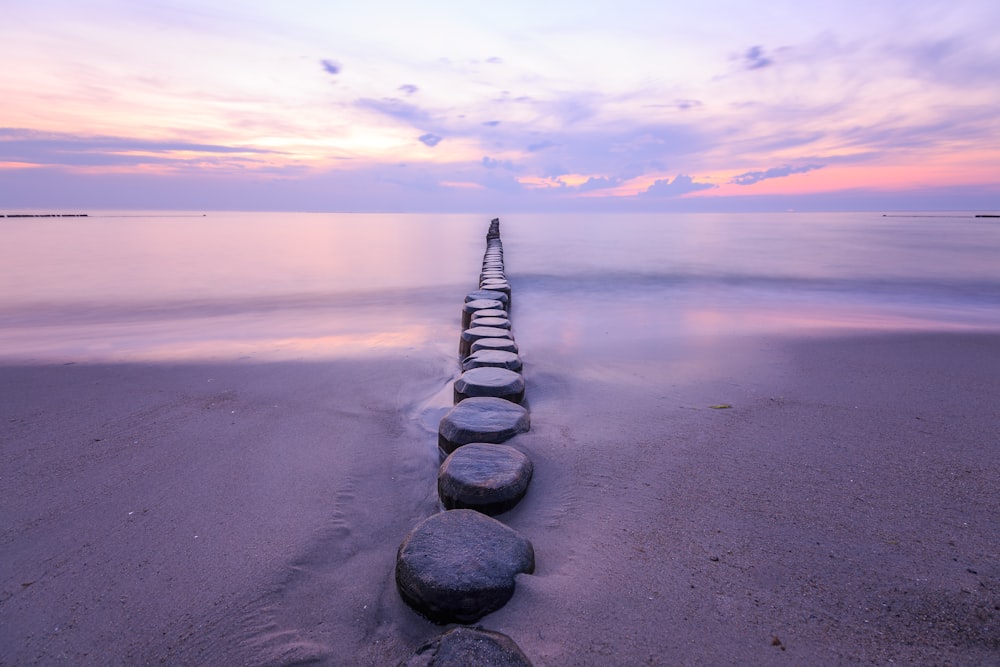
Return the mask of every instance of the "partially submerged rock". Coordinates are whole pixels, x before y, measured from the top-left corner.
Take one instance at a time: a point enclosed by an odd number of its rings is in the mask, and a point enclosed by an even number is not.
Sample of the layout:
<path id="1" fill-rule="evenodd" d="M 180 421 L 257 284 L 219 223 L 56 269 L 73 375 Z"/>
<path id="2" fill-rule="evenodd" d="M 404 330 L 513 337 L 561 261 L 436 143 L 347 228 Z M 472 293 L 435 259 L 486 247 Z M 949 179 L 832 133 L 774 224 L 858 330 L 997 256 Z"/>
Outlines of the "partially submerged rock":
<path id="1" fill-rule="evenodd" d="M 440 467 L 438 475 L 438 493 L 443 506 L 449 509 L 472 509 L 492 516 L 506 511 L 514 507 L 526 493 L 533 471 L 533 464 L 528 456 L 516 448 L 506 445 L 479 443 L 471 443 L 461 447 L 448 456 Z"/>
<path id="2" fill-rule="evenodd" d="M 473 623 L 485 615 L 502 607 L 514 594 L 517 574 L 534 572 L 534 554 L 532 544 L 516 531 L 500 522 L 474 510 L 458 509 L 436 514 L 419 523 L 404 540 L 397 553 L 395 576 L 398 589 L 403 600 L 421 614 L 438 623 Z"/>
<path id="3" fill-rule="evenodd" d="M 401 667 L 531 667 L 530 661 L 511 638 L 504 634 L 479 628 L 455 627 L 421 646 L 411 658 L 399 665 Z"/>

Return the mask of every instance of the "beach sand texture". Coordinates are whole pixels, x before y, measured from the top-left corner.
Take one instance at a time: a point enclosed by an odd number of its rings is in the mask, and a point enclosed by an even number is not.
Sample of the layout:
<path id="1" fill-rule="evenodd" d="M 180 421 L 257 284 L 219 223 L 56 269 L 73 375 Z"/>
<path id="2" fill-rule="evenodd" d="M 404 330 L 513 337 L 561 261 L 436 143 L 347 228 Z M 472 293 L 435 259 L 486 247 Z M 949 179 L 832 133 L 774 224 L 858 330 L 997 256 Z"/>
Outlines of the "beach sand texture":
<path id="1" fill-rule="evenodd" d="M 1000 500 L 995 487 L 1000 475 L 1000 336 L 971 334 L 846 334 L 828 338 L 771 336 L 703 338 L 666 349 L 652 337 L 572 350 L 547 336 L 545 305 L 522 297 L 516 317 L 534 428 L 514 441 L 534 459 L 535 477 L 523 502 L 500 518 L 534 542 L 536 574 L 520 577 L 515 598 L 480 624 L 511 637 L 536 665 L 901 664 L 995 664 L 1000 654 Z M 362 359 L 317 362 L 7 365 L 0 374 L 0 440 L 3 444 L 0 618 L 0 664 L 262 664 L 394 665 L 442 630 L 406 608 L 392 582 L 395 547 L 417 521 L 437 511 L 435 422 L 446 402 L 454 360 L 443 347 Z"/>

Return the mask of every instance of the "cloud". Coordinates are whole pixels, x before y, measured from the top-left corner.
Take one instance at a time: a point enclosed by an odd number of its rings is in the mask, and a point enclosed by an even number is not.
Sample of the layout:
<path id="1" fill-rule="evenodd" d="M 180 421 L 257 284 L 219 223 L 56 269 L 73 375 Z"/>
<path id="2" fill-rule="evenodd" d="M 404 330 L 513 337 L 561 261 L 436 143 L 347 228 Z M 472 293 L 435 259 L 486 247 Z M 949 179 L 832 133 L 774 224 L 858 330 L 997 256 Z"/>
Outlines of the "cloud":
<path id="1" fill-rule="evenodd" d="M 527 146 L 526 150 L 533 153 L 541 151 L 558 145 L 550 141 L 545 140 L 545 141 L 535 143 Z"/>
<path id="2" fill-rule="evenodd" d="M 434 147 L 441 142 L 443 138 L 439 136 L 432 133 L 426 133 L 417 138 L 418 140 L 429 147 Z"/>
<path id="3" fill-rule="evenodd" d="M 499 125 L 501 121 L 497 120 L 490 120 L 492 121 L 487 121 L 482 123 L 483 126 L 491 127 L 495 127 Z"/>
<path id="4" fill-rule="evenodd" d="M 0 152 L 3 160 L 29 164 L 57 166 L 116 166 L 171 163 L 182 164 L 195 160 L 205 162 L 224 155 L 229 162 L 241 161 L 245 155 L 279 154 L 277 151 L 247 147 L 177 141 L 154 141 L 128 137 L 106 136 L 82 136 L 65 133 L 44 132 L 15 128 L 0 128 Z"/>
<path id="5" fill-rule="evenodd" d="M 320 63 L 324 71 L 332 75 L 336 75 L 340 73 L 342 69 L 340 64 L 332 60 L 324 59 Z"/>
<path id="6" fill-rule="evenodd" d="M 411 95 L 416 93 L 419 89 L 416 85 L 410 84 L 404 84 L 399 86 L 398 90 L 402 92 L 406 95 Z"/>
<path id="7" fill-rule="evenodd" d="M 764 55 L 763 47 L 758 45 L 750 47 L 744 54 L 743 59 L 745 68 L 749 70 L 761 69 L 772 65 L 774 61 Z"/>
<path id="8" fill-rule="evenodd" d="M 427 123 L 430 119 L 430 115 L 425 111 L 414 105 L 397 98 L 374 99 L 364 98 L 356 101 L 356 105 L 361 108 L 374 111 L 392 118 L 416 125 Z"/>
<path id="9" fill-rule="evenodd" d="M 621 184 L 622 179 L 615 177 L 591 177 L 585 182 L 577 187 L 579 191 L 584 192 L 615 187 Z"/>
<path id="10" fill-rule="evenodd" d="M 689 193 L 718 187 L 716 185 L 707 183 L 696 183 L 690 176 L 679 174 L 671 181 L 668 179 L 658 179 L 644 192 L 640 196 L 657 197 L 679 197 Z"/>
<path id="11" fill-rule="evenodd" d="M 486 62 L 492 64 L 502 64 L 503 62 L 502 58 L 494 56 L 487 59 Z"/>
<path id="12" fill-rule="evenodd" d="M 500 167 L 512 171 L 515 169 L 514 164 L 509 161 L 504 161 L 484 156 L 481 163 L 484 168 L 493 169 Z"/>
<path id="13" fill-rule="evenodd" d="M 751 185 L 767 179 L 786 177 L 793 174 L 804 173 L 822 168 L 826 165 L 816 164 L 811 164 L 798 167 L 794 167 L 787 165 L 780 167 L 771 168 L 763 171 L 756 171 L 746 172 L 732 178 L 729 182 L 733 184 L 742 185 Z"/>

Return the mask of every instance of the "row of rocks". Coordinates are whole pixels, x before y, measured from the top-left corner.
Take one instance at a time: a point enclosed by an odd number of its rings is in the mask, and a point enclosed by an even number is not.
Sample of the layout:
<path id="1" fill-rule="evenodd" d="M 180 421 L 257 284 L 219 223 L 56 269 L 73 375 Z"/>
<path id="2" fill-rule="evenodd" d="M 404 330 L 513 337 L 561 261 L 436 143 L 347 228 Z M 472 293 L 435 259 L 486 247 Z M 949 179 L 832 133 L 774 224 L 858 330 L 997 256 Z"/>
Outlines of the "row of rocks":
<path id="1" fill-rule="evenodd" d="M 471 624 L 503 606 L 514 595 L 517 574 L 534 572 L 534 551 L 530 541 L 494 517 L 513 508 L 524 497 L 534 470 L 529 456 L 506 442 L 530 428 L 529 413 L 522 403 L 525 392 L 521 361 L 509 318 L 512 292 L 505 275 L 498 219 L 491 220 L 478 290 L 468 293 L 462 309 L 462 330 L 459 346 L 462 373 L 453 385 L 454 406 L 440 421 L 438 443 L 442 460 L 437 479 L 438 495 L 444 510 L 422 521 L 408 534 L 398 549 L 395 574 L 400 597 L 417 612 L 437 623 Z M 440 635 L 418 649 L 403 666 L 434 665 L 441 667 L 480 664 L 522 666 L 531 664 L 509 636 L 479 628 L 458 627 Z"/>

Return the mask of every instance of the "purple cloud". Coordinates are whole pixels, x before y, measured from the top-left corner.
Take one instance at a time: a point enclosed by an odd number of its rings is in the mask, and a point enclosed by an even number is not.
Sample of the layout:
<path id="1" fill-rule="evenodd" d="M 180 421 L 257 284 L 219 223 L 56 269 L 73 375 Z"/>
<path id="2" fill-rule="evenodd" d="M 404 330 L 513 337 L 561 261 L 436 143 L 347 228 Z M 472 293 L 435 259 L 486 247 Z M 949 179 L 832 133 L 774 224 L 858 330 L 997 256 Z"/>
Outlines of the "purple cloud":
<path id="1" fill-rule="evenodd" d="M 499 125 L 501 121 L 497 120 L 490 120 L 492 121 L 487 121 L 482 123 L 483 126 L 491 127 L 495 127 Z"/>
<path id="2" fill-rule="evenodd" d="M 591 177 L 577 188 L 582 192 L 611 188 L 621 184 L 622 180 L 617 177 Z"/>
<path id="3" fill-rule="evenodd" d="M 411 95 L 416 93 L 419 89 L 416 85 L 410 84 L 404 84 L 399 86 L 398 90 L 402 92 L 406 95 Z"/>
<path id="4" fill-rule="evenodd" d="M 822 168 L 826 165 L 814 164 L 797 167 L 793 167 L 788 165 L 772 168 L 762 171 L 756 171 L 746 172 L 732 178 L 729 182 L 733 184 L 744 185 L 751 185 L 764 180 L 775 178 L 787 177 L 793 174 L 803 173 Z"/>
<path id="5" fill-rule="evenodd" d="M 484 156 L 481 163 L 484 168 L 493 169 L 500 167 L 512 171 L 514 170 L 514 166 L 512 162 L 508 161 L 504 161 Z"/>
<path id="6" fill-rule="evenodd" d="M 332 75 L 336 75 L 340 73 L 342 68 L 340 64 L 332 60 L 324 59 L 320 63 L 324 71 Z"/>
<path id="7" fill-rule="evenodd" d="M 746 69 L 752 70 L 764 68 L 773 64 L 773 60 L 764 55 L 763 47 L 756 45 L 748 49 L 744 54 L 743 59 Z"/>
<path id="8" fill-rule="evenodd" d="M 693 192 L 710 189 L 717 187 L 716 185 L 707 183 L 696 183 L 690 176 L 679 174 L 672 181 L 669 179 L 658 179 L 644 192 L 639 196 L 658 197 L 664 197 L 668 198 L 677 197 Z"/>
<path id="9" fill-rule="evenodd" d="M 411 124 L 425 124 L 430 118 L 428 113 L 414 105 L 397 98 L 384 98 L 379 100 L 364 98 L 357 101 L 356 105 Z"/>
<path id="10" fill-rule="evenodd" d="M 417 138 L 418 140 L 429 147 L 434 147 L 441 142 L 443 138 L 439 136 L 432 133 L 426 133 Z"/>
<path id="11" fill-rule="evenodd" d="M 529 152 L 537 152 L 556 146 L 556 144 L 550 141 L 544 141 L 528 145 L 526 148 Z"/>

